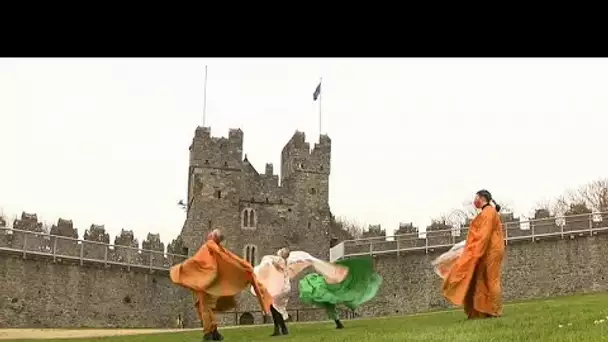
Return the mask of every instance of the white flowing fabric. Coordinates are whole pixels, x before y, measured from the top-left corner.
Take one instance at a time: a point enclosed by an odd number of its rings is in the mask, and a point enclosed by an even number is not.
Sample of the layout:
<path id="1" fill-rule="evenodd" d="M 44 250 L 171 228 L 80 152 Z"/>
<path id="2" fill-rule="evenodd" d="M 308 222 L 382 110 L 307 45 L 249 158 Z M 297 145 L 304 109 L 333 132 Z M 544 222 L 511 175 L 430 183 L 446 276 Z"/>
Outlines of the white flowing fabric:
<path id="1" fill-rule="evenodd" d="M 445 280 L 454 263 L 462 254 L 464 250 L 466 239 L 454 245 L 449 251 L 448 251 L 437 258 L 431 263 L 434 268 L 435 273 L 440 277 Z"/>
<path id="2" fill-rule="evenodd" d="M 348 273 L 347 269 L 341 266 L 332 264 L 314 257 L 308 253 L 301 251 L 293 251 L 286 260 L 276 255 L 267 255 L 262 258 L 260 264 L 254 268 L 254 272 L 258 280 L 265 286 L 269 293 L 273 298 L 273 307 L 283 315 L 284 319 L 288 319 L 287 307 L 289 294 L 291 290 L 291 279 L 295 278 L 301 272 L 305 269 L 311 266 L 320 274 L 325 278 L 328 283 L 338 283 L 344 280 Z M 255 295 L 253 289 L 250 291 Z"/>

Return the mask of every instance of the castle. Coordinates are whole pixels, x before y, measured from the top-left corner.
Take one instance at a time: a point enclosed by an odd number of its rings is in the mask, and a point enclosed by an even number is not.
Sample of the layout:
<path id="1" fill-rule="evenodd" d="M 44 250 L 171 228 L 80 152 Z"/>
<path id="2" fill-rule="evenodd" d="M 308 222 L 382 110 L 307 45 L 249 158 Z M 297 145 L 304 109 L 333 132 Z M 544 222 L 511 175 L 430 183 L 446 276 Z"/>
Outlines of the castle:
<path id="1" fill-rule="evenodd" d="M 311 150 L 303 132 L 296 132 L 283 148 L 281 158 L 281 177 L 275 174 L 273 164 L 267 164 L 263 174 L 257 171 L 243 154 L 243 132 L 239 129 L 231 129 L 227 138 L 210 137 L 210 128 L 198 126 L 190 148 L 190 164 L 188 172 L 188 188 L 187 217 L 180 235 L 181 254 L 189 254 L 199 248 L 207 232 L 215 228 L 221 228 L 226 237 L 225 245 L 255 265 L 263 255 L 273 254 L 283 246 L 309 251 L 321 257 L 327 257 L 330 238 L 330 210 L 328 202 L 331 148 L 331 140 L 327 135 L 321 135 L 318 143 Z"/>
<path id="2" fill-rule="evenodd" d="M 331 236 L 330 227 L 331 215 L 328 201 L 331 149 L 331 139 L 322 134 L 312 150 L 303 133 L 296 131 L 283 148 L 281 158 L 281 177 L 275 174 L 272 164 L 267 164 L 264 173 L 259 173 L 243 154 L 243 131 L 231 128 L 227 137 L 212 137 L 208 127 L 197 127 L 192 141 L 188 174 L 187 216 L 181 232 L 166 248 L 157 234 L 149 234 L 141 246 L 131 231 L 123 229 L 112 245 L 103 225 L 93 225 L 83 233 L 83 240 L 78 240 L 79 235 L 71 220 L 61 219 L 46 235 L 36 215 L 25 213 L 13 222 L 12 229 L 0 229 L 0 259 L 8 276 L 3 279 L 4 290 L 0 290 L 0 304 L 6 304 L 6 309 L 0 309 L 0 326 L 172 326 L 177 316 L 187 326 L 198 326 L 189 293 L 169 282 L 167 269 L 197 251 L 210 229 L 221 228 L 226 237 L 225 245 L 255 265 L 265 254 L 274 254 L 281 246 L 304 250 L 323 258 L 328 258 Z M 239 303 L 237 318 L 238 322 L 251 323 L 263 320 L 253 296 L 243 295 Z M 44 294 L 51 295 L 53 304 L 40 308 L 36 298 Z M 300 319 L 313 319 L 317 314 L 310 310 L 294 313 Z M 53 284 L 71 283 L 69 294 L 52 292 L 59 290 Z M 234 323 L 236 314 L 228 313 L 221 318 L 228 323 Z M 6 222 L 0 218 L 0 227 L 6 227 Z"/>
<path id="3" fill-rule="evenodd" d="M 282 246 L 305 250 L 324 258 L 337 259 L 343 257 L 374 254 L 376 269 L 385 279 L 377 297 L 358 312 L 366 316 L 410 313 L 448 307 L 439 292 L 440 280 L 433 272 L 429 262 L 454 243 L 466 238 L 466 228 L 459 234 L 453 234 L 440 225 L 428 231 L 422 238 L 411 225 L 404 225 L 399 231 L 406 234 L 388 241 L 383 238 L 371 238 L 336 244 L 330 249 L 330 240 L 336 232 L 331 231 L 331 215 L 328 202 L 331 146 L 330 138 L 322 135 L 312 150 L 303 133 L 297 131 L 283 148 L 280 180 L 269 163 L 262 174 L 256 171 L 243 154 L 243 131 L 231 129 L 227 138 L 211 137 L 209 128 L 198 127 L 190 147 L 190 166 L 188 172 L 187 216 L 180 235 L 165 248 L 157 234 L 149 234 L 141 246 L 131 231 L 123 230 L 113 243 L 102 225 L 91 225 L 78 240 L 78 231 L 70 220 L 62 219 L 46 233 L 35 214 L 24 214 L 11 225 L 0 217 L 0 311 L 0 327 L 199 327 L 190 292 L 171 283 L 167 269 L 197 250 L 209 229 L 220 228 L 226 233 L 226 246 L 255 264 L 264 255 L 273 253 Z M 507 250 L 503 271 L 503 287 L 506 300 L 520 299 L 608 290 L 608 235 L 608 214 L 596 215 L 587 212 L 557 220 L 546 215 L 524 224 L 512 216 L 504 215 Z M 252 296 L 244 293 L 235 311 L 221 315 L 222 324 L 240 324 L 261 323 L 263 319 Z M 324 311 L 305 308 L 293 297 L 288 310 L 295 321 L 325 319 Z M 381 227 L 375 227 L 371 233 L 385 234 Z"/>

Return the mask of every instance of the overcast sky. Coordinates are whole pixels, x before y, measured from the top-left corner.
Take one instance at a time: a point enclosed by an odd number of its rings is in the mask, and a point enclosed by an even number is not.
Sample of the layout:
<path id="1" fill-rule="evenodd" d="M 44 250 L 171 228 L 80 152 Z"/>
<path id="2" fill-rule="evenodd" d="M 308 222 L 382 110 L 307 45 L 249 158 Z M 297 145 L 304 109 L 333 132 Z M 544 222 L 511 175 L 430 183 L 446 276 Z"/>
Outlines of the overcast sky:
<path id="1" fill-rule="evenodd" d="M 202 124 L 205 64 L 209 66 L 207 101 L 207 122 L 214 136 L 226 136 L 230 127 L 244 130 L 244 150 L 255 167 L 263 172 L 265 162 L 272 162 L 279 174 L 281 149 L 296 130 L 306 131 L 308 141 L 319 141 L 318 103 L 312 102 L 312 93 L 323 76 L 323 131 L 332 137 L 332 172 L 330 182 L 330 203 L 333 213 L 367 224 L 381 223 L 390 233 L 402 220 L 424 226 L 435 216 L 459 207 L 482 187 L 491 191 L 499 202 L 505 202 L 519 213 L 527 214 L 536 203 L 559 194 L 565 189 L 605 175 L 608 168 L 606 134 L 608 106 L 608 59 L 194 59 L 0 59 L 0 206 L 9 219 L 23 211 L 38 213 L 40 219 L 52 224 L 60 217 L 73 219 L 81 235 L 91 223 L 104 224 L 112 236 L 122 228 L 133 229 L 140 242 L 148 232 L 159 232 L 166 243 L 180 232 L 185 214 L 175 203 L 187 195 L 188 148 L 196 126 Z"/>

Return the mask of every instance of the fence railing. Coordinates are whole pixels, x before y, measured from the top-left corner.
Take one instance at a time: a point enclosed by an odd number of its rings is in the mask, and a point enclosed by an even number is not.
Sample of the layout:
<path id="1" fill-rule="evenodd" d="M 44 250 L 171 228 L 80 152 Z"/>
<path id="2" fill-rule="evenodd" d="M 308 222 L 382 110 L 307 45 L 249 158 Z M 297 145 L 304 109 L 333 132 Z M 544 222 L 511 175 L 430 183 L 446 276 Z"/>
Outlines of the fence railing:
<path id="1" fill-rule="evenodd" d="M 187 256 L 159 251 L 141 249 L 136 247 L 117 245 L 31 231 L 0 227 L 0 251 L 19 254 L 25 258 L 29 255 L 47 256 L 55 261 L 71 260 L 80 263 L 101 263 L 107 266 L 113 265 L 131 268 L 165 271 L 172 266 L 185 260 Z M 432 250 L 450 247 L 466 238 L 468 227 L 401 234 L 387 237 L 383 236 L 343 241 L 330 249 L 330 261 L 338 260 L 344 257 L 414 251 L 423 251 L 427 253 Z M 534 241 L 545 238 L 578 235 L 593 235 L 603 232 L 608 232 L 608 212 L 519 221 L 503 222 L 505 245 L 511 241 L 524 240 Z"/>
<path id="2" fill-rule="evenodd" d="M 68 260 L 79 262 L 81 266 L 85 263 L 101 263 L 107 266 L 114 265 L 128 268 L 147 269 L 151 271 L 167 271 L 172 265 L 182 262 L 187 256 L 169 253 L 162 251 L 147 250 L 129 246 L 115 245 L 105 243 L 43 233 L 4 227 L 0 227 L 0 252 L 20 254 L 25 258 L 36 255 L 49 257 L 54 262 Z"/>
<path id="3" fill-rule="evenodd" d="M 331 262 L 345 257 L 356 256 L 406 252 L 411 251 L 423 251 L 427 253 L 436 249 L 449 248 L 460 241 L 465 240 L 468 232 L 468 227 L 459 228 L 455 227 L 449 229 L 385 236 L 373 237 L 343 241 L 330 249 Z M 608 233 L 608 212 L 593 213 L 519 221 L 503 222 L 503 231 L 506 245 L 513 241 L 524 240 L 534 241 L 554 237 L 564 238 L 565 236 L 586 235 L 592 236 L 603 232 Z"/>

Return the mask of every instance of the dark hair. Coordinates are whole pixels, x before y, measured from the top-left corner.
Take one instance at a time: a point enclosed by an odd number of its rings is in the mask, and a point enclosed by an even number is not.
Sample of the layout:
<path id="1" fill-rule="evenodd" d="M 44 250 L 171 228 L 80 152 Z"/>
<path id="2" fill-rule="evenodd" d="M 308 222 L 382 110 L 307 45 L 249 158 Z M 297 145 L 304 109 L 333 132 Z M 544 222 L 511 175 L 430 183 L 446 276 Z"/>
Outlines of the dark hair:
<path id="1" fill-rule="evenodd" d="M 502 207 L 498 204 L 496 202 L 492 197 L 491 193 L 487 190 L 483 189 L 479 191 L 475 194 L 483 198 L 489 203 L 493 203 L 495 207 L 497 212 L 500 212 L 501 208 Z"/>

